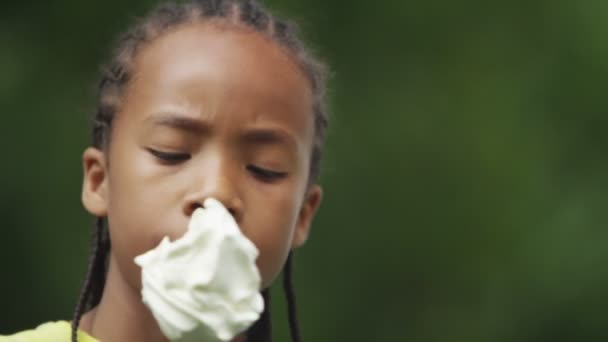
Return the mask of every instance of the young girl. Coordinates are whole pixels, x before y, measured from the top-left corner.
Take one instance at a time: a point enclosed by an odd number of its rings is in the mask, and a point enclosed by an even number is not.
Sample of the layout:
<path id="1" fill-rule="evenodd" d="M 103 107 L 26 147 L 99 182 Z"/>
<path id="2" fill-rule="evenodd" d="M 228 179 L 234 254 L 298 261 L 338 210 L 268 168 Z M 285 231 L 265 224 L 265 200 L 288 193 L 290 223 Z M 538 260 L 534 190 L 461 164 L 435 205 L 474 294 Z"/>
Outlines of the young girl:
<path id="1" fill-rule="evenodd" d="M 147 341 L 168 341 L 141 297 L 141 269 L 133 260 L 137 256 L 155 247 L 166 235 L 172 241 L 184 234 L 190 215 L 209 198 L 215 198 L 227 208 L 242 232 L 260 250 L 256 263 L 261 278 L 261 292 L 266 303 L 260 319 L 232 341 L 271 341 L 269 288 L 283 268 L 292 340 L 299 341 L 291 274 L 291 251 L 306 242 L 311 223 L 323 195 L 317 181 L 328 116 L 324 110 L 324 68 L 303 46 L 290 24 L 275 17 L 253 0 L 200 0 L 185 3 L 161 5 L 122 37 L 99 85 L 98 104 L 92 126 L 93 144 L 83 154 L 84 174 L 82 200 L 86 210 L 96 217 L 93 245 L 88 271 L 72 322 L 53 322 L 7 337 L 0 337 L 0 341 Z"/>

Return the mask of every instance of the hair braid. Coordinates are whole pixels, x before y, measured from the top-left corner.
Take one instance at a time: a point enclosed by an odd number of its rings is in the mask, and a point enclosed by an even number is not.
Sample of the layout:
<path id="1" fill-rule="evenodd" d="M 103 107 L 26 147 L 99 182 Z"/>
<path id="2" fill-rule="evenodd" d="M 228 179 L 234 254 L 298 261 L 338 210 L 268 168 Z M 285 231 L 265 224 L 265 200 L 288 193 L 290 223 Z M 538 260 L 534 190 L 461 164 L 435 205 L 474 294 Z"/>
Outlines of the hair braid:
<path id="1" fill-rule="evenodd" d="M 90 256 L 86 275 L 74 313 L 72 324 L 71 338 L 72 342 L 77 342 L 77 333 L 81 317 L 85 311 L 92 305 L 98 305 L 105 282 L 105 261 L 110 242 L 104 242 L 103 218 L 97 217 L 95 221 L 93 232 L 92 252 Z"/>
<path id="2" fill-rule="evenodd" d="M 247 342 L 251 341 L 254 342 L 272 342 L 272 335 L 271 312 L 271 300 L 270 289 L 269 288 L 262 290 L 262 295 L 264 299 L 264 310 L 261 315 L 259 319 L 254 324 L 247 332 Z"/>
<path id="3" fill-rule="evenodd" d="M 99 304 L 104 290 L 107 271 L 107 258 L 110 248 L 110 242 L 107 228 L 104 224 L 104 218 L 97 218 L 96 223 L 96 228 L 99 234 L 98 239 L 97 260 L 97 264 L 92 271 L 91 278 L 90 295 L 87 307 L 87 309 L 91 308 Z"/>
<path id="4" fill-rule="evenodd" d="M 293 342 L 300 342 L 301 340 L 298 321 L 297 316 L 295 293 L 293 285 L 293 255 L 291 251 L 285 265 L 283 272 L 283 281 L 284 290 L 286 295 L 288 312 L 288 317 L 291 337 Z"/>

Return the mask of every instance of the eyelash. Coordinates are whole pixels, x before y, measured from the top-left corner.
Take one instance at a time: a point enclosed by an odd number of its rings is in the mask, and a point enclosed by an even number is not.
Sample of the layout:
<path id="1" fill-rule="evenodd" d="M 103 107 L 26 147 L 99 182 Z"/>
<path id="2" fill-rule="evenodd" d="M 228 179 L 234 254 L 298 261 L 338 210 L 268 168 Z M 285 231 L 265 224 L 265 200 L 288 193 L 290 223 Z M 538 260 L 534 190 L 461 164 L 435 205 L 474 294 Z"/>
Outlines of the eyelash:
<path id="1" fill-rule="evenodd" d="M 278 180 L 283 178 L 288 174 L 284 172 L 275 171 L 259 167 L 255 165 L 248 165 L 247 170 L 254 174 L 255 177 L 261 180 L 266 182 L 270 182 Z M 190 155 L 186 153 L 179 153 L 165 152 L 147 148 L 150 153 L 163 162 L 169 164 L 173 165 L 190 159 Z"/>
<path id="2" fill-rule="evenodd" d="M 148 151 L 157 158 L 166 163 L 172 164 L 176 164 L 183 161 L 190 159 L 190 155 L 186 153 L 177 153 L 165 152 L 147 148 Z"/>
<path id="3" fill-rule="evenodd" d="M 284 178 L 287 174 L 286 172 L 282 172 L 265 169 L 254 165 L 249 165 L 248 164 L 247 169 L 251 172 L 258 178 L 266 182 L 270 182 L 278 180 Z"/>

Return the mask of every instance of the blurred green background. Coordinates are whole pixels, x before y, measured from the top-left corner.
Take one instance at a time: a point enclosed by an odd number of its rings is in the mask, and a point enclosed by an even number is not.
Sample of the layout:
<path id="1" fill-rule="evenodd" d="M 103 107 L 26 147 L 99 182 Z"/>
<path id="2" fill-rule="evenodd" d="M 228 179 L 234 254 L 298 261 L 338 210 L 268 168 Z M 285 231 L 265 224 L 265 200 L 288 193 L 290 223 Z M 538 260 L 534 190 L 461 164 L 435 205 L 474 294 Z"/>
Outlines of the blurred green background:
<path id="1" fill-rule="evenodd" d="M 368 1 L 274 0 L 268 6 L 299 21 L 309 43 L 332 65 L 331 102 L 333 117 L 322 179 L 326 195 L 309 243 L 296 254 L 296 283 L 303 336 L 306 341 L 548 341 L 608 341 L 608 176 L 608 129 L 606 88 L 608 83 L 608 1 L 521 0 L 501 1 Z M 135 17 L 145 14 L 156 1 L 94 1 L 6 2 L 0 14 L 0 94 L 1 122 L 0 215 L 3 221 L 0 249 L 0 334 L 30 328 L 46 320 L 70 319 L 85 270 L 91 221 L 80 204 L 81 154 L 88 142 L 87 118 L 94 106 L 94 90 L 100 64 L 108 57 L 110 43 Z M 283 297 L 277 283 L 273 311 L 276 341 L 288 341 Z"/>

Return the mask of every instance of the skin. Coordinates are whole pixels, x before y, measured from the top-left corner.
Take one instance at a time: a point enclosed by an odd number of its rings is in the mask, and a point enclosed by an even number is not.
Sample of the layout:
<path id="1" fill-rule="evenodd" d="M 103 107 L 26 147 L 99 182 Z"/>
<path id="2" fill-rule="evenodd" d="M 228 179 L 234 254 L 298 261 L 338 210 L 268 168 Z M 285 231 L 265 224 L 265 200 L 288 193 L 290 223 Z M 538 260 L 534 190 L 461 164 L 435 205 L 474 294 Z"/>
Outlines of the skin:
<path id="1" fill-rule="evenodd" d="M 194 23 L 179 27 L 157 38 L 140 49 L 134 59 L 134 73 L 112 127 L 109 150 L 104 152 L 92 147 L 87 148 L 83 154 L 84 176 L 82 198 L 84 206 L 91 214 L 108 218 L 112 246 L 106 285 L 100 304 L 82 317 L 81 328 L 96 338 L 106 341 L 166 341 L 151 314 L 141 301 L 141 270 L 133 261 L 134 257 L 157 246 L 164 235 L 176 240 L 184 233 L 191 214 L 207 197 L 214 197 L 223 203 L 233 215 L 245 235 L 256 245 L 260 252 L 257 262 L 264 289 L 271 284 L 282 268 L 289 251 L 302 245 L 308 237 L 310 225 L 322 196 L 320 185 L 309 185 L 308 178 L 314 130 L 311 85 L 289 54 L 271 40 L 246 28 L 205 23 Z M 245 336 L 239 336 L 233 341 L 243 341 Z"/>

